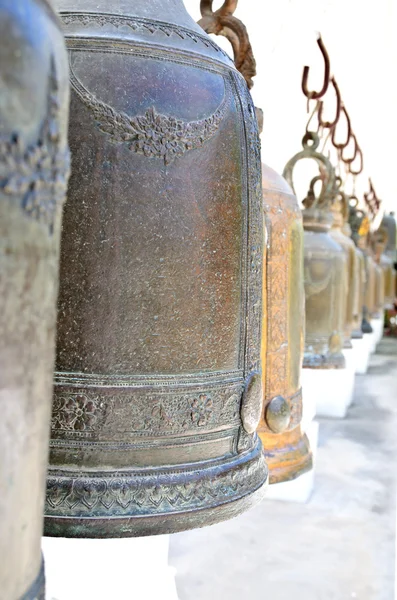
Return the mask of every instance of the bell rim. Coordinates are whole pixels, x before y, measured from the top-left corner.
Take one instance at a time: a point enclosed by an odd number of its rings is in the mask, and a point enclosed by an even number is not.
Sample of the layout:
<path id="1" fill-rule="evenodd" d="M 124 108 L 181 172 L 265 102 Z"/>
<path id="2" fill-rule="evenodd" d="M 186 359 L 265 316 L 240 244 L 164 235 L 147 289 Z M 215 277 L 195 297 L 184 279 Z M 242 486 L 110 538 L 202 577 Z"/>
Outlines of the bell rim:
<path id="1" fill-rule="evenodd" d="M 202 489 L 210 489 L 212 501 L 207 499 L 206 505 L 195 506 L 187 500 L 181 509 L 164 511 L 159 502 L 158 511 L 137 514 L 130 510 L 123 514 L 115 515 L 105 509 L 101 509 L 102 514 L 78 514 L 63 514 L 55 508 L 51 512 L 58 514 L 49 514 L 47 503 L 44 525 L 44 536 L 51 537 L 84 538 L 111 538 L 134 537 L 175 533 L 220 522 L 240 514 L 260 502 L 265 495 L 269 478 L 269 473 L 259 436 L 253 447 L 247 452 L 237 454 L 217 466 L 197 463 L 190 465 L 189 471 L 180 469 L 174 474 L 174 493 L 186 488 L 186 473 L 193 475 L 199 473 L 199 494 Z M 68 487 L 73 486 L 72 478 L 64 473 L 63 479 Z M 131 472 L 130 483 L 134 482 L 137 489 L 136 477 Z M 231 482 L 229 488 L 222 479 L 222 475 Z M 51 469 L 48 479 L 49 486 L 56 477 L 51 477 Z M 147 480 L 153 482 L 153 473 L 147 475 Z M 240 490 L 233 494 L 233 487 L 237 486 Z M 107 481 L 114 481 L 114 477 L 109 477 Z M 91 479 L 95 482 L 95 476 Z"/>

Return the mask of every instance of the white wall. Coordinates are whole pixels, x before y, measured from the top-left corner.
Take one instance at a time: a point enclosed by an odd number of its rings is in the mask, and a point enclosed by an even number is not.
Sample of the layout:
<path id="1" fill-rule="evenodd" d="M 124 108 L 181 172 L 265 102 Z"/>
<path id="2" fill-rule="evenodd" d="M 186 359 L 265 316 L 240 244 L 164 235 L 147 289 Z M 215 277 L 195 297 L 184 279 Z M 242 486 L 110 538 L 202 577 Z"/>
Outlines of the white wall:
<path id="1" fill-rule="evenodd" d="M 262 138 L 262 160 L 280 172 L 289 158 L 299 150 L 307 119 L 306 102 L 301 90 L 302 67 L 306 64 L 311 66 L 309 86 L 321 88 L 323 63 L 316 42 L 316 34 L 320 31 L 329 52 L 332 70 L 337 80 L 346 106 L 351 117 L 353 129 L 364 152 L 365 168 L 364 176 L 358 184 L 358 191 L 366 189 L 368 176 L 372 177 L 376 189 L 387 209 L 397 208 L 397 166 L 395 146 L 397 142 L 397 92 L 395 82 L 397 67 L 397 44 L 396 37 L 397 9 L 395 0 L 287 0 L 240 0 L 236 14 L 247 26 L 257 63 L 257 74 L 252 92 L 255 104 L 264 110 L 264 128 Z M 195 20 L 200 19 L 199 0 L 184 0 L 186 7 Z M 231 54 L 227 40 L 217 36 L 217 42 Z M 332 117 L 333 100 L 331 91 L 328 103 Z"/>

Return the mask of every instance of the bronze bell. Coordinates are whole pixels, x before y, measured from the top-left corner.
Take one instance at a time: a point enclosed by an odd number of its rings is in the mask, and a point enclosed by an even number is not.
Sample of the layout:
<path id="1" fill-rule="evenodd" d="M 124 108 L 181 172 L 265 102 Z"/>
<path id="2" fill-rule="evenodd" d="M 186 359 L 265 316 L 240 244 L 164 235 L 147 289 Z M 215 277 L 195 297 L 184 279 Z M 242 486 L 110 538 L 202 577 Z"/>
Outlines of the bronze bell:
<path id="1" fill-rule="evenodd" d="M 73 167 L 62 237 L 58 337 L 45 527 L 46 535 L 70 537 L 122 537 L 166 533 L 211 524 L 238 514 L 262 498 L 268 474 L 260 441 L 255 432 L 262 409 L 262 387 L 260 358 L 263 237 L 260 152 L 255 112 L 247 86 L 227 55 L 190 19 L 181 0 L 119 0 L 116 11 L 108 0 L 58 0 L 69 52 L 72 91 L 70 137 Z"/>
<path id="2" fill-rule="evenodd" d="M 389 309 L 392 308 L 395 296 L 395 272 L 393 262 L 389 255 L 386 252 L 388 240 L 388 234 L 385 227 L 380 227 L 372 236 L 373 249 L 375 261 L 381 268 L 383 272 L 383 276 L 384 286 L 383 290 L 384 300 L 384 307 Z"/>
<path id="3" fill-rule="evenodd" d="M 55 342 L 56 302 L 58 287 L 58 269 L 61 217 L 69 170 L 69 155 L 67 147 L 68 83 L 67 57 L 59 24 L 50 3 L 43 0 L 0 0 L 0 300 L 0 489 L 0 596 L 5 600 L 26 599 L 44 599 L 44 567 L 41 555 L 41 542 L 51 408 Z"/>
<path id="4" fill-rule="evenodd" d="M 303 138 L 303 151 L 295 155 L 287 164 L 284 170 L 284 176 L 293 188 L 293 169 L 299 160 L 310 158 L 318 164 L 321 175 L 313 179 L 308 195 L 304 202 L 303 218 L 304 234 L 304 274 L 306 305 L 305 349 L 303 367 L 314 369 L 340 369 L 345 367 L 345 359 L 342 351 L 346 309 L 347 270 L 345 254 L 342 248 L 330 235 L 332 220 L 331 207 L 335 197 L 335 172 L 328 158 L 317 151 L 319 143 L 318 134 L 308 131 Z M 315 196 L 314 185 L 321 180 L 322 187 L 319 196 Z"/>
<path id="5" fill-rule="evenodd" d="M 303 354 L 304 320 L 303 253 L 303 230 L 301 213 L 295 196 L 284 179 L 268 167 L 262 164 L 262 177 L 265 223 L 267 234 L 267 242 L 265 256 L 264 316 L 262 330 L 262 360 L 265 386 L 264 407 L 258 431 L 262 441 L 270 474 L 270 484 L 294 479 L 312 468 L 312 457 L 307 436 L 301 432 L 302 404 L 302 391 L 300 385 L 300 377 Z"/>
<path id="6" fill-rule="evenodd" d="M 396 249 L 397 245 L 396 234 L 396 222 L 394 212 L 390 212 L 388 215 L 384 215 L 381 223 L 381 227 L 387 231 L 387 243 L 385 251 L 385 254 L 392 260 L 393 264 L 397 261 L 397 256 Z"/>
<path id="7" fill-rule="evenodd" d="M 369 230 L 369 222 L 368 218 L 363 210 L 357 208 L 358 202 L 354 198 L 355 202 L 350 206 L 349 222 L 351 226 L 352 234 L 352 238 L 361 256 L 363 290 L 362 291 L 362 321 L 361 328 L 363 333 L 372 333 L 373 331 L 370 321 L 370 309 L 372 306 L 373 274 L 373 266 L 367 251 L 367 238 Z"/>
<path id="8" fill-rule="evenodd" d="M 269 480 L 271 484 L 293 479 L 312 468 L 312 457 L 307 436 L 301 431 L 302 405 L 302 393 L 300 385 L 300 375 L 303 353 L 304 303 L 303 274 L 303 231 L 301 214 L 296 198 L 284 179 L 270 168 L 262 164 L 263 205 L 265 221 L 264 268 L 262 339 L 262 364 L 264 383 L 264 401 L 258 431 L 264 447 L 265 456 L 269 469 Z M 207 32 L 225 36 L 232 43 L 235 65 L 245 78 L 249 88 L 253 87 L 253 78 L 256 74 L 256 66 L 247 31 L 243 23 L 232 14 L 238 5 L 236 1 L 231 9 L 229 1 L 216 12 L 212 12 L 212 3 L 208 0 L 201 3 L 203 18 L 200 22 Z M 263 126 L 263 112 L 256 108 L 260 133 Z"/>
<path id="9" fill-rule="evenodd" d="M 344 329 L 344 349 L 352 348 L 351 340 L 354 326 L 355 308 L 357 301 L 359 281 L 359 265 L 356 253 L 355 245 L 351 237 L 346 235 L 343 229 L 348 217 L 349 208 L 347 197 L 341 189 L 342 180 L 338 177 L 336 180 L 336 196 L 331 208 L 333 219 L 332 227 L 330 233 L 333 239 L 341 246 L 345 253 L 347 265 L 347 290 L 346 311 Z"/>
<path id="10" fill-rule="evenodd" d="M 350 202 L 353 201 L 355 207 L 359 201 L 354 197 L 349 197 L 347 203 L 347 211 L 345 205 L 345 219 L 342 227 L 342 231 L 346 236 L 352 240 L 355 254 L 354 262 L 355 280 L 355 284 L 353 284 L 353 292 L 348 292 L 352 294 L 352 303 L 353 315 L 351 339 L 363 339 L 362 323 L 365 288 L 365 262 L 364 257 L 361 251 L 354 242 L 352 228 L 350 224 L 350 215 L 351 213 Z"/>

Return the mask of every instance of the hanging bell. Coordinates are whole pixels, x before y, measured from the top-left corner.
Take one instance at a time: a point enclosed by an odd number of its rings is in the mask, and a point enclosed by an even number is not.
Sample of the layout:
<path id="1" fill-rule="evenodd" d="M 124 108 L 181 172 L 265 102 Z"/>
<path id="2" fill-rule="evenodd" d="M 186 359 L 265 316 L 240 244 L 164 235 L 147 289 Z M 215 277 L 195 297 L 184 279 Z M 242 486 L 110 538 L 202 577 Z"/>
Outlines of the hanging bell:
<path id="1" fill-rule="evenodd" d="M 373 241 L 373 249 L 375 261 L 381 268 L 383 272 L 383 276 L 384 286 L 383 290 L 384 302 L 383 308 L 392 309 L 395 295 L 394 291 L 395 289 L 395 274 L 393 262 L 389 255 L 386 252 L 388 241 L 388 234 L 385 227 L 380 227 L 374 234 L 372 239 Z"/>
<path id="2" fill-rule="evenodd" d="M 69 155 L 67 147 L 68 84 L 67 57 L 59 24 L 50 3 L 42 0 L 0 0 L 0 326 L 0 489 L 0 596 L 5 600 L 44 600 L 44 567 L 41 555 L 41 543 L 51 407 L 55 341 L 56 303 L 58 287 L 58 264 L 62 206 L 64 202 L 69 169 Z"/>
<path id="3" fill-rule="evenodd" d="M 277 483 L 293 479 L 312 468 L 312 458 L 308 438 L 301 430 L 302 408 L 302 392 L 300 381 L 303 354 L 304 320 L 303 255 L 303 230 L 301 213 L 295 196 L 284 179 L 268 167 L 262 164 L 262 179 L 265 222 L 267 237 L 264 274 L 266 284 L 264 288 L 264 316 L 262 328 L 262 360 L 265 390 L 262 417 L 258 431 L 263 444 L 270 475 L 270 483 Z"/>
<path id="4" fill-rule="evenodd" d="M 304 250 L 304 274 L 306 305 L 305 349 L 303 363 L 303 368 L 318 369 L 345 369 L 345 359 L 342 352 L 344 327 L 346 318 L 346 297 L 347 269 L 344 251 L 329 233 L 333 219 L 331 208 L 335 194 L 335 176 L 333 167 L 327 158 L 317 151 L 319 143 L 318 134 L 308 131 L 303 138 L 303 151 L 295 155 L 287 164 L 284 170 L 284 176 L 293 189 L 293 171 L 299 160 L 310 158 L 318 164 L 321 175 L 313 179 L 308 195 L 303 202 Z M 321 181 L 322 187 L 320 194 L 316 196 L 314 186 Z"/>
<path id="5" fill-rule="evenodd" d="M 364 270 L 363 277 L 364 285 L 362 315 L 362 330 L 364 334 L 371 334 L 373 331 L 370 321 L 370 315 L 373 305 L 374 271 L 374 266 L 373 261 L 368 252 L 367 247 L 367 240 L 369 229 L 369 221 L 367 215 L 355 205 L 350 207 L 350 215 L 349 219 L 352 230 L 352 238 L 361 254 Z"/>
<path id="6" fill-rule="evenodd" d="M 393 264 L 397 261 L 397 256 L 396 249 L 397 245 L 396 234 L 396 222 L 394 212 L 390 212 L 390 214 L 384 215 L 381 223 L 381 227 L 386 229 L 387 233 L 387 243 L 385 251 L 385 254 L 392 260 Z"/>
<path id="7" fill-rule="evenodd" d="M 333 217 L 333 221 L 330 233 L 331 237 L 341 246 L 345 253 L 347 265 L 347 289 L 346 310 L 344 328 L 344 349 L 352 348 L 351 340 L 353 332 L 355 312 L 355 303 L 357 303 L 359 280 L 359 265 L 356 253 L 355 245 L 351 237 L 346 235 L 343 229 L 348 217 L 349 210 L 347 197 L 341 189 L 342 181 L 338 176 L 336 179 L 336 198 L 331 206 L 331 210 Z M 356 319 L 359 317 L 356 313 Z"/>
<path id="8" fill-rule="evenodd" d="M 262 337 L 262 365 L 264 384 L 264 402 L 258 430 L 269 469 L 269 480 L 271 484 L 294 479 L 312 468 L 312 458 L 308 437 L 301 431 L 302 407 L 302 394 L 300 379 L 303 351 L 304 301 L 303 276 L 303 231 L 301 215 L 296 198 L 284 179 L 266 165 L 262 164 L 263 205 L 265 222 L 263 308 Z M 204 10 L 204 2 L 201 7 L 203 17 L 200 23 L 207 32 L 225 36 L 232 43 L 235 65 L 244 77 L 250 89 L 253 85 L 253 78 L 256 74 L 256 66 L 247 31 L 242 22 L 233 15 L 228 2 L 215 13 L 208 7 Z M 263 111 L 256 107 L 256 112 L 260 133 L 263 128 Z"/>
<path id="9" fill-rule="evenodd" d="M 116 11 L 108 0 L 58 0 L 69 52 L 72 93 L 70 134 L 73 168 L 62 236 L 57 355 L 45 526 L 45 535 L 71 537 L 123 537 L 167 533 L 211 524 L 238 514 L 262 498 L 268 474 L 260 441 L 255 432 L 263 405 L 260 357 L 263 231 L 259 140 L 254 108 L 245 82 L 225 53 L 189 18 L 181 0 L 119 0 Z"/>
<path id="10" fill-rule="evenodd" d="M 362 253 L 355 243 L 352 228 L 350 224 L 350 220 L 353 207 L 357 206 L 358 200 L 354 197 L 349 197 L 347 204 L 347 211 L 345 207 L 345 219 L 342 227 L 342 231 L 345 235 L 347 237 L 352 240 L 355 256 L 354 260 L 355 282 L 353 286 L 352 301 L 353 316 L 351 338 L 353 340 L 359 340 L 363 339 L 362 323 L 365 288 L 365 261 Z M 351 202 L 353 202 L 353 206 L 351 206 Z"/>

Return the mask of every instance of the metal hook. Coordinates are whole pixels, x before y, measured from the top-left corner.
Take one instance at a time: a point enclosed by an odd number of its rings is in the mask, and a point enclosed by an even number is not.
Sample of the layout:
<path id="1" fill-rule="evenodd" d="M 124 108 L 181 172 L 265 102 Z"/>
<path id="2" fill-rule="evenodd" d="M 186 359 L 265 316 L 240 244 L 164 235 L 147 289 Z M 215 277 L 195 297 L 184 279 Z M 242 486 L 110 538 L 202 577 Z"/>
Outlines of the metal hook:
<path id="1" fill-rule="evenodd" d="M 352 162 L 348 162 L 348 169 L 350 173 L 354 176 L 356 176 L 362 173 L 363 169 L 363 154 L 361 149 L 359 145 L 356 143 L 357 152 L 358 152 L 360 159 L 360 167 L 358 170 L 352 169 L 352 165 L 354 161 L 354 158 Z"/>
<path id="2" fill-rule="evenodd" d="M 318 45 L 322 54 L 324 61 L 324 80 L 322 89 L 318 92 L 314 90 L 310 91 L 308 89 L 308 79 L 310 67 L 306 66 L 304 67 L 302 79 L 302 90 L 305 96 L 310 99 L 319 99 L 323 97 L 327 91 L 329 85 L 330 73 L 330 60 L 326 49 L 320 35 L 317 40 Z"/>
<path id="3" fill-rule="evenodd" d="M 352 134 L 351 129 L 351 125 L 350 118 L 348 114 L 344 105 L 341 105 L 341 113 L 343 112 L 345 116 L 347 124 L 347 133 L 346 142 L 341 143 L 337 143 L 335 139 L 336 135 L 336 128 L 337 130 L 336 124 L 334 127 L 332 131 L 332 142 L 335 148 L 339 150 L 343 150 L 348 144 L 350 140 Z"/>
<path id="4" fill-rule="evenodd" d="M 356 158 L 358 151 L 358 146 L 356 137 L 354 133 L 352 133 L 350 139 L 354 139 L 354 152 L 353 157 L 347 158 L 344 157 L 344 153 L 347 146 L 347 144 L 342 150 L 341 156 L 343 161 L 346 165 L 350 165 Z"/>
<path id="5" fill-rule="evenodd" d="M 325 128 L 331 129 L 335 127 L 339 120 L 341 111 L 341 97 L 339 89 L 334 77 L 332 77 L 331 82 L 334 88 L 336 96 L 337 102 L 336 109 L 336 113 L 335 117 L 333 121 L 323 121 L 322 118 L 323 108 L 324 102 L 320 100 L 320 104 L 318 116 L 319 122 L 322 127 Z"/>

